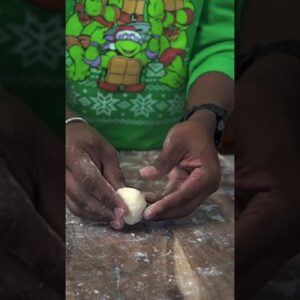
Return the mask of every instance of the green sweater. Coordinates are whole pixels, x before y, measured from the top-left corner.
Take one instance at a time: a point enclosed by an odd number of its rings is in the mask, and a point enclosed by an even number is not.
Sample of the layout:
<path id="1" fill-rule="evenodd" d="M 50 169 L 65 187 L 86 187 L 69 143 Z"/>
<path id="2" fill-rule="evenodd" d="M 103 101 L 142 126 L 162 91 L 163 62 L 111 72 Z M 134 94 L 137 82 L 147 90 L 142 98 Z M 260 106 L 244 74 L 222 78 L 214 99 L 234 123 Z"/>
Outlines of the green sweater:
<path id="1" fill-rule="evenodd" d="M 234 0 L 228 0 L 111 0 L 104 6 L 100 0 L 85 0 L 77 1 L 67 0 L 67 21 L 66 25 L 67 45 L 67 101 L 69 108 L 84 118 L 118 149 L 146 150 L 160 148 L 168 131 L 179 121 L 186 111 L 188 94 L 196 79 L 208 72 L 220 72 L 234 78 Z"/>

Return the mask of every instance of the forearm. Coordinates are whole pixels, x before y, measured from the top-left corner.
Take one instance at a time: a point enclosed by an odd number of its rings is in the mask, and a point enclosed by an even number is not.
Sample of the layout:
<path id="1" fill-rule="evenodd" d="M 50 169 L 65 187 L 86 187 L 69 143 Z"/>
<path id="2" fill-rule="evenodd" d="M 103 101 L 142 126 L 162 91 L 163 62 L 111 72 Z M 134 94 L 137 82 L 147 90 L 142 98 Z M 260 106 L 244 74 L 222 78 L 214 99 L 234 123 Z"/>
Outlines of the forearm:
<path id="1" fill-rule="evenodd" d="M 202 104 L 209 103 L 214 104 L 223 108 L 230 112 L 232 112 L 234 104 L 234 81 L 225 75 L 217 72 L 212 72 L 204 75 L 198 78 L 193 85 L 190 91 L 188 101 L 188 108 L 190 109 L 194 106 L 198 106 Z M 195 113 L 191 116 L 190 120 L 197 120 L 202 123 L 210 127 L 214 133 L 216 123 L 216 119 L 214 113 L 207 110 L 203 110 Z"/>

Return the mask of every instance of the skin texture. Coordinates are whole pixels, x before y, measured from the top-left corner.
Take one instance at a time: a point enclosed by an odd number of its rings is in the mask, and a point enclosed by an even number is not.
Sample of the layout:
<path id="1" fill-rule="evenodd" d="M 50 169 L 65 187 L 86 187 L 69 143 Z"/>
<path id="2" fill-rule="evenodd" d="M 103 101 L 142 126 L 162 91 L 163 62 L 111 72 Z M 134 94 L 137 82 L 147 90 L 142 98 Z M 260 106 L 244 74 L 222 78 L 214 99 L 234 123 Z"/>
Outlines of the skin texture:
<path id="1" fill-rule="evenodd" d="M 117 152 L 113 148 L 96 130 L 83 123 L 72 123 L 67 126 L 66 153 L 66 195 L 67 205 L 74 214 L 80 217 L 102 223 L 108 223 L 116 229 L 121 229 L 124 225 L 123 217 L 127 212 L 127 208 L 124 202 L 115 192 L 118 189 L 125 186 L 125 182 L 119 167 Z"/>
<path id="2" fill-rule="evenodd" d="M 148 202 L 154 202 L 144 211 L 144 219 L 149 220 L 156 220 L 177 218 L 186 216 L 199 206 L 206 198 L 218 188 L 220 177 L 219 163 L 216 148 L 214 144 L 214 135 L 216 123 L 215 115 L 208 111 L 201 111 L 196 113 L 187 121 L 173 127 L 166 138 L 161 156 L 152 165 L 140 170 L 141 176 L 154 180 L 167 175 L 169 176 L 169 184 L 164 194 L 154 199 L 147 198 Z M 113 213 L 116 207 L 125 209 L 124 203 L 112 192 L 125 185 L 119 166 L 115 150 L 93 129 L 82 123 L 68 125 L 67 131 L 67 204 L 73 213 L 82 217 L 108 223 L 116 229 L 122 229 L 125 223 Z M 217 73 L 210 73 L 203 76 L 196 81 L 191 90 L 189 100 L 190 106 L 206 103 L 208 99 L 214 99 L 213 103 L 225 107 L 230 111 L 232 107 L 233 83 L 227 76 Z M 84 166 L 80 163 L 81 159 L 93 164 L 92 173 L 87 173 Z M 75 115 L 67 109 L 67 118 Z M 108 181 L 113 188 L 108 189 L 107 185 Z M 89 194 L 95 195 L 93 199 Z M 126 211 L 120 215 L 125 215 Z M 219 88 L 215 89 L 216 84 Z"/>
<path id="3" fill-rule="evenodd" d="M 64 216 L 64 182 L 62 165 L 64 164 L 64 147 L 53 135 L 19 100 L 0 89 L 0 152 L 1 160 L 5 162 L 7 168 L 1 168 L 0 219 L 0 250 L 1 272 L 0 279 L 1 283 L 0 294 L 6 297 L 15 297 L 30 293 L 34 295 L 47 290 L 53 295 L 53 299 L 58 299 L 64 294 L 65 259 L 64 236 L 65 221 Z M 7 274 L 8 269 L 12 277 L 31 284 L 36 287 L 29 291 L 30 287 L 25 284 L 15 285 Z M 8 173 L 17 180 L 18 184 L 14 183 Z"/>
<path id="4" fill-rule="evenodd" d="M 199 122 L 192 120 L 176 125 L 170 132 L 166 138 L 162 153 L 152 166 L 141 169 L 141 175 L 150 179 L 155 180 L 167 175 L 170 180 L 164 195 L 153 204 L 148 207 L 144 213 L 144 219 L 149 220 L 172 219 L 186 216 L 196 209 L 206 198 L 218 188 L 220 177 L 218 158 L 211 131 L 204 126 L 201 126 Z"/>
<path id="5" fill-rule="evenodd" d="M 299 91 L 300 66 L 299 59 L 283 54 L 278 53 L 266 56 L 255 62 L 245 71 L 236 84 L 236 107 L 234 119 L 236 125 L 236 194 L 235 251 L 236 299 L 249 300 L 278 271 L 280 267 L 300 251 L 300 229 L 299 172 L 300 167 L 299 156 L 300 147 L 299 136 Z M 293 0 L 283 1 L 264 1 L 252 0 L 247 2 L 241 22 L 239 42 L 240 55 L 250 53 L 254 46 L 261 46 L 272 42 L 289 39 L 299 40 L 299 3 Z"/>
<path id="6" fill-rule="evenodd" d="M 204 110 L 193 114 L 187 122 L 180 123 L 173 127 L 166 138 L 161 155 L 153 165 L 140 170 L 141 176 L 154 180 L 156 180 L 164 176 L 168 175 L 169 179 L 169 183 L 164 194 L 154 200 L 155 203 L 149 206 L 144 213 L 144 218 L 148 220 L 157 220 L 183 217 L 188 215 L 194 210 L 211 194 L 218 188 L 220 179 L 220 172 L 217 151 L 214 142 L 214 136 L 216 121 L 214 113 Z M 212 99 L 209 103 L 214 103 L 231 111 L 233 104 L 233 81 L 224 75 L 217 73 L 208 73 L 197 80 L 190 91 L 189 102 L 189 107 L 202 104 L 207 103 L 207 99 Z M 218 89 L 213 88 L 218 85 Z"/>
<path id="7" fill-rule="evenodd" d="M 248 299 L 271 278 L 278 269 L 283 264 L 300 250 L 299 236 L 300 232 L 299 213 L 300 209 L 298 188 L 300 183 L 299 178 L 299 141 L 296 112 L 296 105 L 300 91 L 298 83 L 300 65 L 297 59 L 281 54 L 266 57 L 258 61 L 249 68 L 240 80 L 237 86 L 237 100 L 235 122 L 240 125 L 236 128 L 236 195 L 237 199 L 235 231 L 236 291 L 237 299 Z M 276 72 L 277 68 L 281 70 L 280 73 Z"/>

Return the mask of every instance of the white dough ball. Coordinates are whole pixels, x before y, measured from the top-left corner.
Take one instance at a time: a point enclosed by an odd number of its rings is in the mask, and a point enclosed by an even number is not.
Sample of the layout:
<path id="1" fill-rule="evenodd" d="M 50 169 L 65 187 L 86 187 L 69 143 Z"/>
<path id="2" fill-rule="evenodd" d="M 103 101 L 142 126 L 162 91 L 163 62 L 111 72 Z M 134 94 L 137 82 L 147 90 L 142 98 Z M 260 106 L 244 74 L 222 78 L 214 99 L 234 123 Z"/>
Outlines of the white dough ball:
<path id="1" fill-rule="evenodd" d="M 146 202 L 144 197 L 142 193 L 138 190 L 137 189 L 124 187 L 117 190 L 117 194 L 123 199 L 128 208 L 128 213 L 124 218 L 125 223 L 132 225 L 137 223 L 142 219 L 143 211 L 145 210 L 146 206 Z"/>

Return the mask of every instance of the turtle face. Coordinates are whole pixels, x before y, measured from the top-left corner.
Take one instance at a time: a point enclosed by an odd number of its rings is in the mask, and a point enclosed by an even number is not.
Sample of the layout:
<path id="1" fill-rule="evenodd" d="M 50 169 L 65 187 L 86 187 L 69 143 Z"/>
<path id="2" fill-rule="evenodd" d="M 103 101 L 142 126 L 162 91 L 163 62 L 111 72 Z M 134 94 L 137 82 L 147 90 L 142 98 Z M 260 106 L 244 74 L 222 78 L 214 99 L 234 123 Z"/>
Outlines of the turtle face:
<path id="1" fill-rule="evenodd" d="M 141 51 L 141 44 L 138 43 L 134 41 L 124 40 L 120 40 L 116 42 L 116 49 L 125 57 L 129 57 L 129 58 L 133 57 Z"/>
<path id="2" fill-rule="evenodd" d="M 85 0 L 85 10 L 87 14 L 87 15 L 92 16 L 99 16 L 101 12 L 102 8 L 102 0 Z"/>

